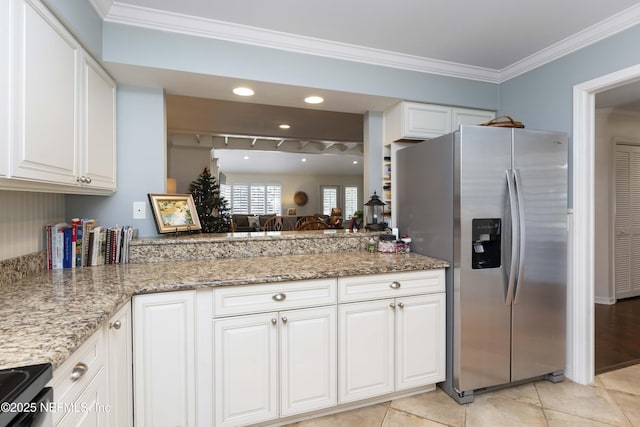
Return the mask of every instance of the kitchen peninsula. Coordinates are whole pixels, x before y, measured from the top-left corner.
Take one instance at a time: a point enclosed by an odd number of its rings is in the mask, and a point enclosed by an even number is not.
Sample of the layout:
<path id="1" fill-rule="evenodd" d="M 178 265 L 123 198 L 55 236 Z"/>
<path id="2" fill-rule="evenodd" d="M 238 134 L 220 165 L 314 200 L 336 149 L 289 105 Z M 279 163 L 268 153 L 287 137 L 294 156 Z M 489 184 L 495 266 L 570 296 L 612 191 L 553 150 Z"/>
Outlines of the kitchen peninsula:
<path id="1" fill-rule="evenodd" d="M 111 317 L 123 308 L 129 309 L 133 297 L 133 347 L 137 357 L 150 357 L 159 353 L 161 343 L 156 342 L 146 347 L 148 335 L 182 338 L 191 334 L 191 349 L 186 353 L 214 361 L 211 365 L 220 366 L 212 340 L 214 326 L 219 328 L 216 338 L 225 334 L 225 326 L 231 321 L 250 318 L 254 313 L 271 318 L 280 297 L 283 301 L 281 306 L 291 313 L 289 327 L 294 327 L 295 314 L 317 309 L 331 313 L 333 329 L 354 320 L 349 311 L 373 302 L 387 308 L 404 307 L 404 296 L 407 301 L 407 313 L 411 313 L 409 300 L 436 296 L 441 299 L 442 320 L 428 329 L 440 328 L 443 334 L 429 332 L 425 339 L 444 337 L 444 268 L 448 267 L 446 262 L 415 254 L 394 254 L 368 253 L 363 246 L 374 234 L 305 232 L 301 234 L 262 233 L 252 236 L 166 236 L 135 241 L 132 246 L 133 263 L 53 271 L 33 275 L 2 286 L 4 303 L 0 311 L 0 367 L 6 368 L 50 361 L 59 372 L 99 332 L 113 329 Z M 142 324 L 155 315 L 142 316 L 150 300 L 153 307 L 160 307 L 153 298 L 191 298 L 193 312 L 180 311 L 180 316 L 190 317 L 192 331 L 158 329 L 152 324 Z M 136 396 L 136 420 L 139 425 L 154 425 L 152 417 L 158 405 L 149 395 Z M 140 358 L 133 361 L 137 391 L 157 380 L 146 363 L 141 373 Z M 204 410 L 192 397 L 184 403 L 184 413 L 202 420 Z M 368 396 L 349 395 L 350 389 L 345 385 L 343 396 L 323 406 L 328 409 L 340 403 L 361 401 Z M 205 385 L 194 373 L 197 365 L 188 367 L 192 381 L 186 387 L 210 389 L 213 373 Z M 244 251 L 244 258 L 234 251 L 205 256 L 209 248 L 223 247 L 223 241 Z M 330 357 L 345 365 L 350 355 L 334 355 Z M 234 420 L 217 419 L 215 425 L 234 425 Z M 268 293 L 268 303 L 261 306 L 261 289 Z M 248 307 L 241 305 L 248 294 L 251 301 Z M 163 318 L 172 319 L 170 310 L 161 314 Z M 179 411 L 168 418 L 187 416 Z M 276 416 L 288 413 L 275 408 Z M 440 351 L 444 362 L 444 339 Z M 291 415 L 310 411 L 292 410 Z M 319 289 L 323 292 L 321 299 L 314 292 Z M 392 386 L 391 392 L 402 390 Z M 199 378 L 207 372 L 198 371 Z M 218 410 L 216 418 L 225 412 Z"/>

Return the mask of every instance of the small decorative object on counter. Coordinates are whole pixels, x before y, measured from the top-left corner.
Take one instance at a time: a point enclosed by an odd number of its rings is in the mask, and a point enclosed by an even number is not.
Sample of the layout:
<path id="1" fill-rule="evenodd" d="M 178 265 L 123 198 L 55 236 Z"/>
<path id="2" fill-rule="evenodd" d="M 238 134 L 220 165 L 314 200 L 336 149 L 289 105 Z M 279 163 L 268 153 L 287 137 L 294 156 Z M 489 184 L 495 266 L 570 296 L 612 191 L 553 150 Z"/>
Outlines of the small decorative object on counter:
<path id="1" fill-rule="evenodd" d="M 367 208 L 367 223 L 365 227 L 368 230 L 381 231 L 387 228 L 387 223 L 383 221 L 385 215 L 384 210 L 385 203 L 381 201 L 375 191 L 368 202 L 364 204 Z"/>
<path id="2" fill-rule="evenodd" d="M 389 253 L 396 253 L 396 235 L 382 235 L 379 237 L 378 248 L 378 252 Z"/>
<path id="3" fill-rule="evenodd" d="M 376 244 L 375 239 L 371 238 L 368 243 L 368 251 L 372 253 L 375 252 L 376 246 Z"/>
<path id="4" fill-rule="evenodd" d="M 407 252 L 411 252 L 411 245 L 412 239 L 407 235 L 409 234 L 403 234 L 401 238 L 401 240 L 404 244 L 404 251 Z"/>

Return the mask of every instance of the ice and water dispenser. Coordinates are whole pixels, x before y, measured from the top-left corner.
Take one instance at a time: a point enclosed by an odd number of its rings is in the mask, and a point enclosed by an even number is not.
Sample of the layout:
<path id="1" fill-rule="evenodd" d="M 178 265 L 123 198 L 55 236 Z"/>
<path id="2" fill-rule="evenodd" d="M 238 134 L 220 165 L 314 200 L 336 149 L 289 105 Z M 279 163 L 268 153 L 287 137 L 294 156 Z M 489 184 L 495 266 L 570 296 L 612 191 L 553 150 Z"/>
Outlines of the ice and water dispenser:
<path id="1" fill-rule="evenodd" d="M 472 219 L 472 269 L 498 268 L 501 264 L 501 219 L 497 218 Z"/>

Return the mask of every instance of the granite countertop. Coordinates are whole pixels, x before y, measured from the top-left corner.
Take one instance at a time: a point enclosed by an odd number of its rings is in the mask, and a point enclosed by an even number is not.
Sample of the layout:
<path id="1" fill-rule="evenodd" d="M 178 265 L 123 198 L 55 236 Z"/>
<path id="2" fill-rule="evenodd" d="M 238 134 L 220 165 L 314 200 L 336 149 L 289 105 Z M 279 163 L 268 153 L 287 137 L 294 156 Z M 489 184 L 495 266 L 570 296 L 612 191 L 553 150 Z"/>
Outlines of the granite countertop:
<path id="1" fill-rule="evenodd" d="M 449 266 L 446 262 L 417 254 L 387 254 L 356 251 L 350 252 L 189 261 L 143 264 L 124 264 L 51 271 L 26 277 L 1 288 L 3 304 L 0 308 L 0 369 L 49 362 L 56 368 L 113 314 L 133 296 L 137 294 L 233 285 L 241 285 L 346 276 L 441 268 Z"/>

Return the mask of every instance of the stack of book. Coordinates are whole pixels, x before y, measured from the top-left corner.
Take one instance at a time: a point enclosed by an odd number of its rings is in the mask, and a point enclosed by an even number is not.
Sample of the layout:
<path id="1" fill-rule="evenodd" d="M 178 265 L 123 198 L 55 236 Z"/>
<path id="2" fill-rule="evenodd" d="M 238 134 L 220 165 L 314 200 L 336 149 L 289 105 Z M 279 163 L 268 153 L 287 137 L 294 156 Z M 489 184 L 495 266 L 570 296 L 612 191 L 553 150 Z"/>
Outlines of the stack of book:
<path id="1" fill-rule="evenodd" d="M 66 223 L 52 224 L 46 226 L 47 252 L 48 269 L 56 269 L 95 266 L 106 264 L 129 263 L 129 243 L 133 237 L 134 229 L 129 226 L 104 227 L 97 224 L 95 219 L 84 219 L 74 218 L 70 224 Z"/>

